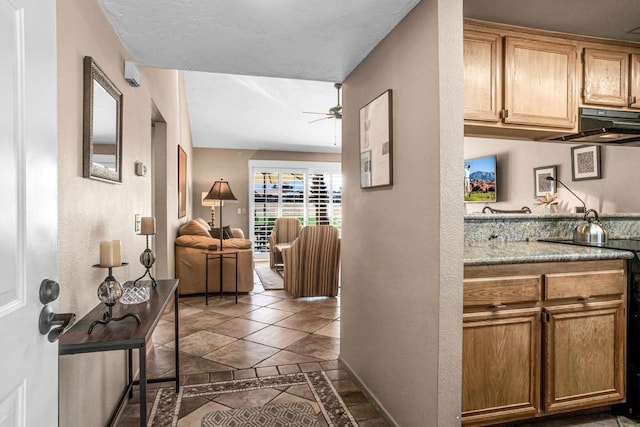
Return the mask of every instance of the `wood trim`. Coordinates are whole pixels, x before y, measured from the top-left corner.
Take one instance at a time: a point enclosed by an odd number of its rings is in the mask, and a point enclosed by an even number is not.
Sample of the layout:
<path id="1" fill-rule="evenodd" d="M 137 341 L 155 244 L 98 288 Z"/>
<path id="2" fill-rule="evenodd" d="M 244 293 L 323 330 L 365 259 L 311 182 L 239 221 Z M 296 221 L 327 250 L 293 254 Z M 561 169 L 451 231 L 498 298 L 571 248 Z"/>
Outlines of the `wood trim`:
<path id="1" fill-rule="evenodd" d="M 484 29 L 490 29 L 497 30 L 506 34 L 528 34 L 540 37 L 559 38 L 580 42 L 612 45 L 622 47 L 635 48 L 640 49 L 640 43 L 636 42 L 596 37 L 570 33 L 566 33 L 532 28 L 500 23 L 465 18 L 463 22 L 465 28 L 481 30 Z"/>
<path id="2" fill-rule="evenodd" d="M 561 262 L 526 263 L 467 266 L 464 267 L 464 279 L 513 276 L 535 275 L 576 272 L 584 272 L 602 270 L 617 270 L 622 269 L 626 271 L 626 260 L 617 259 L 613 260 L 601 260 Z"/>

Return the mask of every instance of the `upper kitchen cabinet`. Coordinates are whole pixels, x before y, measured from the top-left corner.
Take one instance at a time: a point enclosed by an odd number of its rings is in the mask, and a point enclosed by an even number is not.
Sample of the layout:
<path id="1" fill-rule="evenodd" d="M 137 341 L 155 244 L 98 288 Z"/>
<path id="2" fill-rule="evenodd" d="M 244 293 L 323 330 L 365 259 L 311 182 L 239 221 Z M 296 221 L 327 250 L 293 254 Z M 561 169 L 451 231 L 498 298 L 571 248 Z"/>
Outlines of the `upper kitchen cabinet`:
<path id="1" fill-rule="evenodd" d="M 500 111 L 502 103 L 502 84 L 501 80 L 502 54 L 502 37 L 498 34 L 487 33 L 470 30 L 464 32 L 464 119 L 496 123 L 500 121 Z"/>
<path id="2" fill-rule="evenodd" d="M 638 54 L 633 54 L 631 57 L 631 85 L 630 96 L 629 100 L 631 108 L 640 108 L 640 53 Z"/>
<path id="3" fill-rule="evenodd" d="M 584 104 L 595 105 L 623 107 L 627 106 L 629 102 L 629 88 L 628 84 L 629 76 L 629 52 L 585 48 L 583 54 L 584 69 L 583 72 L 583 91 L 582 95 Z"/>
<path id="4" fill-rule="evenodd" d="M 532 36 L 527 38 L 513 37 L 505 37 L 505 81 L 504 122 L 512 124 L 550 127 L 557 128 L 572 128 L 576 125 L 577 106 L 575 92 L 577 46 L 570 42 L 564 43 L 539 40 Z"/>

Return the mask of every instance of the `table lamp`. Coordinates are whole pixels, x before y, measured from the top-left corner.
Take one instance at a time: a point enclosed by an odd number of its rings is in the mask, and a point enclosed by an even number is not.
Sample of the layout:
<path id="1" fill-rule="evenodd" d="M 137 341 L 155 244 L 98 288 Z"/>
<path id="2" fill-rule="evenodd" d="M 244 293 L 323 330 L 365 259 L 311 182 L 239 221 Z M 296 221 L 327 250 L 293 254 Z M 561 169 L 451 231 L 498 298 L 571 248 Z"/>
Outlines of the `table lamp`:
<path id="1" fill-rule="evenodd" d="M 223 213 L 223 207 L 222 203 L 226 200 L 232 201 L 237 201 L 237 199 L 232 192 L 230 188 L 229 183 L 221 178 L 219 181 L 215 181 L 213 185 L 207 194 L 203 199 L 203 201 L 211 200 L 220 202 L 220 221 L 219 228 L 220 250 L 224 249 L 223 248 L 223 223 L 222 219 Z"/>
<path id="2" fill-rule="evenodd" d="M 205 207 L 211 207 L 211 221 L 209 225 L 213 228 L 215 225 L 215 207 L 222 206 L 225 204 L 222 201 L 218 200 L 205 199 L 208 193 L 209 192 L 202 192 L 201 198 L 202 202 L 201 205 Z"/>

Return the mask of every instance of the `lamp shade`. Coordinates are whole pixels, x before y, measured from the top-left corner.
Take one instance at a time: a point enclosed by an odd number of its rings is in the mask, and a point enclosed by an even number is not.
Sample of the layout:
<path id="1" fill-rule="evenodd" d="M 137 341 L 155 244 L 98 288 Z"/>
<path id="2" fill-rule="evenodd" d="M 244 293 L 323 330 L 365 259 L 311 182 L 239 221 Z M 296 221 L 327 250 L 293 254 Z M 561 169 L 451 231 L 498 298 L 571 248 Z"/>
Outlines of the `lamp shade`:
<path id="1" fill-rule="evenodd" d="M 208 192 L 202 192 L 201 195 L 202 206 L 209 207 L 216 207 L 221 206 L 222 202 L 220 200 L 206 199 Z"/>
<path id="2" fill-rule="evenodd" d="M 215 181 L 205 198 L 204 196 L 203 202 L 209 200 L 237 200 L 230 188 L 228 181 L 222 179 Z"/>

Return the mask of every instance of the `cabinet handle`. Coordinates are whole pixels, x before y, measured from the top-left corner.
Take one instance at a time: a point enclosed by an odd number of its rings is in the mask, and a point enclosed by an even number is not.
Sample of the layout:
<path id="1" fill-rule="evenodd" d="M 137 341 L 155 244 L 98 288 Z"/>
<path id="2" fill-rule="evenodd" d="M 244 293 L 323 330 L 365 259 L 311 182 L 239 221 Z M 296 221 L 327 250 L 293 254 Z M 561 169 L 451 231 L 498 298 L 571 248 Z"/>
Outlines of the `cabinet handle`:
<path id="1" fill-rule="evenodd" d="M 629 105 L 635 104 L 637 101 L 637 100 L 636 96 L 630 96 L 629 99 Z"/>
<path id="2" fill-rule="evenodd" d="M 585 297 L 579 297 L 578 300 L 584 302 L 586 302 L 595 300 L 595 297 L 587 296 Z"/>
<path id="3" fill-rule="evenodd" d="M 504 304 L 496 303 L 498 304 L 494 304 L 490 305 L 490 308 L 495 309 L 502 309 L 508 307 Z"/>

